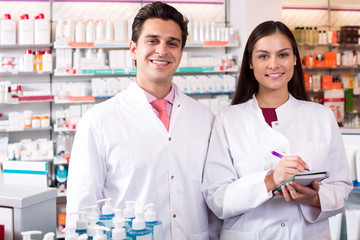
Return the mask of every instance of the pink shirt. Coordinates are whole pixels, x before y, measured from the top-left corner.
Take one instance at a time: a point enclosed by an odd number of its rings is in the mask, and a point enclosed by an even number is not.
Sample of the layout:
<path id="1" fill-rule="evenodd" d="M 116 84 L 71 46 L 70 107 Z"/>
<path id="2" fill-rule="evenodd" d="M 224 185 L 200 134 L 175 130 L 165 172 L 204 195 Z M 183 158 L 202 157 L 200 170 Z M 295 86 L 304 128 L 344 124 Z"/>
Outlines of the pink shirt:
<path id="1" fill-rule="evenodd" d="M 173 83 L 170 91 L 164 99 L 168 100 L 167 104 L 166 105 L 166 110 L 169 117 L 171 117 L 171 112 L 173 104 L 175 97 L 175 90 L 176 88 L 174 84 Z M 144 90 L 144 92 L 149 103 L 149 104 L 155 100 L 157 100 L 157 98 L 152 95 Z M 152 108 L 153 110 L 158 116 L 159 114 L 158 110 L 153 107 Z"/>

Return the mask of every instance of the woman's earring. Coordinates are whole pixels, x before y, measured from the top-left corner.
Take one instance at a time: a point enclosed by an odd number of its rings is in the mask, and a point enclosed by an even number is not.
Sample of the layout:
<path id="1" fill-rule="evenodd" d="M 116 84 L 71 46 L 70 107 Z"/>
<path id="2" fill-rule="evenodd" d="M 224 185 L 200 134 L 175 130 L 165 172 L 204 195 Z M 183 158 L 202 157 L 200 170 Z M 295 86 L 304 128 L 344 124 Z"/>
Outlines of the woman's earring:
<path id="1" fill-rule="evenodd" d="M 296 62 L 294 62 L 294 67 L 296 64 Z"/>
<path id="2" fill-rule="evenodd" d="M 251 67 L 250 65 L 250 69 L 254 69 Z"/>

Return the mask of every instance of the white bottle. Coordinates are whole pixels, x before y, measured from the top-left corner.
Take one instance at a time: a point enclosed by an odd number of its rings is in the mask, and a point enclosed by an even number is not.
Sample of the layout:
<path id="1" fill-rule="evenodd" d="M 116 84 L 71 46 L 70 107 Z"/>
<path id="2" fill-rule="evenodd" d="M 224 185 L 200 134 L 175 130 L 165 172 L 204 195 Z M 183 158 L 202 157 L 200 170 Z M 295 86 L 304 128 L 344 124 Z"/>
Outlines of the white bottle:
<path id="1" fill-rule="evenodd" d="M 45 52 L 42 57 L 43 62 L 43 66 L 42 70 L 45 72 L 52 72 L 53 65 L 52 62 L 52 55 L 50 50 L 45 50 Z"/>
<path id="2" fill-rule="evenodd" d="M 96 55 L 97 58 L 100 59 L 101 63 L 100 61 L 100 68 L 104 68 L 105 66 L 105 54 L 103 50 L 104 49 L 99 48 Z"/>
<path id="3" fill-rule="evenodd" d="M 114 36 L 113 25 L 111 21 L 106 21 L 105 37 L 105 40 L 109 41 L 113 41 L 114 40 Z"/>
<path id="4" fill-rule="evenodd" d="M 63 43 L 67 42 L 65 40 L 64 23 L 62 19 L 59 19 L 57 22 L 56 26 L 55 41 L 58 43 Z"/>
<path id="5" fill-rule="evenodd" d="M 42 234 L 42 232 L 40 231 L 24 231 L 26 232 L 21 232 L 22 237 L 23 235 L 23 240 L 31 240 L 31 235 L 34 234 Z"/>
<path id="6" fill-rule="evenodd" d="M 88 216 L 89 224 L 87 227 L 87 235 L 90 237 L 94 237 L 96 234 L 96 228 L 97 224 L 96 223 L 98 220 L 99 219 L 93 216 Z"/>
<path id="7" fill-rule="evenodd" d="M 125 222 L 124 219 L 119 219 L 113 222 L 115 227 L 112 231 L 112 240 L 124 240 L 131 239 L 126 237 L 126 232 L 124 226 L 125 226 Z"/>
<path id="8" fill-rule="evenodd" d="M 43 240 L 54 240 L 55 233 L 51 232 L 49 232 L 45 234 Z"/>
<path id="9" fill-rule="evenodd" d="M 89 20 L 87 23 L 86 28 L 86 42 L 94 42 L 95 40 L 95 26 L 93 20 Z"/>
<path id="10" fill-rule="evenodd" d="M 65 238 L 65 240 L 78 240 L 78 235 L 75 231 L 75 226 L 68 226 L 61 231 L 66 233 Z"/>
<path id="11" fill-rule="evenodd" d="M 112 228 L 113 226 L 113 224 L 112 219 L 113 219 L 115 215 L 113 209 L 112 211 L 113 207 L 111 205 L 111 198 L 105 198 L 107 199 L 102 199 L 97 201 L 97 203 L 105 202 L 101 209 L 101 213 L 99 216 L 99 221 L 101 221 L 105 226 L 106 227 Z"/>
<path id="12" fill-rule="evenodd" d="M 20 18 L 18 25 L 18 44 L 22 45 L 29 44 L 34 44 L 34 25 L 33 20 L 30 20 L 28 14 L 23 14 Z"/>
<path id="13" fill-rule="evenodd" d="M 65 34 L 65 38 L 66 42 L 74 42 L 74 27 L 71 19 L 68 19 L 64 29 Z"/>
<path id="14" fill-rule="evenodd" d="M 89 59 L 94 58 L 92 49 L 88 48 L 90 49 L 86 49 L 85 56 L 85 58 Z"/>
<path id="15" fill-rule="evenodd" d="M 44 14 L 40 13 L 39 15 L 35 17 L 34 26 L 34 36 L 35 40 L 34 43 L 37 44 L 50 44 L 50 22 L 44 18 Z"/>
<path id="16" fill-rule="evenodd" d="M 76 222 L 76 231 L 79 235 L 81 234 L 85 234 L 87 230 L 88 222 L 87 218 L 86 217 L 86 212 L 74 212 L 69 214 L 70 215 L 78 215 L 79 217 L 79 218 Z"/>
<path id="17" fill-rule="evenodd" d="M 104 231 L 110 231 L 110 228 L 105 227 L 101 226 L 97 226 L 96 229 L 96 234 L 93 238 L 93 240 L 107 240 L 107 236 L 104 233 Z"/>
<path id="18" fill-rule="evenodd" d="M 102 21 L 101 19 L 97 21 L 96 28 L 96 40 L 99 41 L 103 41 L 105 38 L 105 29 L 103 19 Z"/>
<path id="19" fill-rule="evenodd" d="M 80 60 L 82 56 L 81 50 L 78 48 L 74 51 L 73 56 L 73 69 L 78 69 L 82 68 L 80 66 Z"/>
<path id="20" fill-rule="evenodd" d="M 122 42 L 127 41 L 128 37 L 127 39 L 127 20 L 121 19 L 120 18 L 116 20 L 114 24 L 114 38 L 115 42 Z"/>
<path id="21" fill-rule="evenodd" d="M 9 14 L 5 14 L 5 20 L 1 20 L 0 29 L 1 27 L 0 40 L 1 45 L 12 45 L 16 44 L 16 22 L 11 19 L 11 15 Z"/>
<path id="22" fill-rule="evenodd" d="M 75 30 L 75 42 L 85 42 L 86 38 L 86 32 L 85 25 L 82 20 L 79 20 L 76 25 Z"/>
<path id="23" fill-rule="evenodd" d="M 27 50 L 26 49 L 25 54 L 23 57 L 23 71 L 26 72 L 33 72 L 34 70 L 34 55 L 33 55 L 31 50 Z"/>
<path id="24" fill-rule="evenodd" d="M 153 239 L 160 240 L 162 240 L 163 233 L 162 222 L 157 219 L 155 210 L 154 209 L 154 204 L 152 203 L 148 203 L 144 208 L 144 218 L 146 227 L 151 228 L 152 230 Z"/>

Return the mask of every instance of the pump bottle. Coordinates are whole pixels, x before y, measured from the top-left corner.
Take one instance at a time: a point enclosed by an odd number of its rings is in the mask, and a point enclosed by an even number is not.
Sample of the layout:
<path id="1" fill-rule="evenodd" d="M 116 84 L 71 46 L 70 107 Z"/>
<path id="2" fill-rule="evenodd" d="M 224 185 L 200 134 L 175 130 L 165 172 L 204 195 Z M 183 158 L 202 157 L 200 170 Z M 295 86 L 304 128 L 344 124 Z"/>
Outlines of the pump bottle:
<path id="1" fill-rule="evenodd" d="M 109 232 L 110 230 L 110 228 L 105 227 L 101 226 L 97 226 L 96 229 L 96 234 L 93 238 L 93 240 L 107 240 L 107 237 L 105 233 L 104 235 L 104 231 L 105 231 Z"/>
<path id="2" fill-rule="evenodd" d="M 144 220 L 142 211 L 138 211 L 135 215 L 136 215 L 135 218 L 132 223 L 132 228 L 127 230 L 128 235 L 131 239 L 136 240 L 140 240 L 138 239 L 145 240 L 152 240 L 151 229 L 145 226 L 145 220 Z"/>
<path id="3" fill-rule="evenodd" d="M 45 234 L 43 240 L 54 240 L 55 233 L 51 232 L 49 232 Z"/>
<path id="4" fill-rule="evenodd" d="M 71 19 L 68 19 L 64 29 L 65 29 L 65 38 L 66 42 L 74 42 L 74 27 L 72 22 Z"/>
<path id="5" fill-rule="evenodd" d="M 162 226 L 162 222 L 156 219 L 156 213 L 154 210 L 154 204 L 152 203 L 148 203 L 144 208 L 144 218 L 146 227 L 147 227 L 152 229 L 152 240 L 162 240 L 163 232 Z"/>
<path id="6" fill-rule="evenodd" d="M 78 236 L 79 237 L 77 233 L 75 231 L 75 226 L 68 226 L 61 231 L 66 233 L 65 238 L 65 240 L 78 240 Z"/>
<path id="7" fill-rule="evenodd" d="M 31 237 L 32 234 L 42 234 L 42 232 L 40 231 L 24 231 L 26 232 L 21 232 L 22 237 L 23 235 L 23 240 L 32 240 Z"/>
<path id="8" fill-rule="evenodd" d="M 62 19 L 60 19 L 57 21 L 56 28 L 55 39 L 57 43 L 64 43 L 66 42 L 65 39 L 64 27 L 64 23 Z"/>
<path id="9" fill-rule="evenodd" d="M 132 221 L 135 217 L 135 209 L 134 207 L 136 203 L 135 201 L 125 201 L 126 206 L 124 210 L 123 211 L 123 218 L 128 221 L 126 221 L 125 228 L 131 228 L 132 226 Z"/>
<path id="10" fill-rule="evenodd" d="M 125 222 L 124 219 L 118 219 L 114 221 L 114 225 L 115 227 L 112 231 L 112 240 L 131 240 L 131 238 L 127 237 L 126 236 L 126 232 L 124 226 L 125 226 Z"/>
<path id="11" fill-rule="evenodd" d="M 86 33 L 85 26 L 82 20 L 80 19 L 77 23 L 75 29 L 75 42 L 85 42 L 86 37 Z"/>
<path id="12" fill-rule="evenodd" d="M 86 28 L 86 42 L 94 42 L 95 40 L 95 26 L 93 20 L 89 20 L 87 23 Z"/>
<path id="13" fill-rule="evenodd" d="M 79 219 L 76 222 L 76 227 L 75 232 L 79 235 L 85 234 L 87 232 L 87 228 L 88 222 L 86 218 L 86 212 L 82 211 L 80 212 L 75 212 L 68 214 L 71 215 L 75 215 L 75 214 L 79 215 Z"/>
<path id="14" fill-rule="evenodd" d="M 107 199 L 102 199 L 97 201 L 97 203 L 105 202 L 105 203 L 102 208 L 101 214 L 99 216 L 99 220 L 106 226 L 104 227 L 112 228 L 113 226 L 112 220 L 114 217 L 115 216 L 113 211 L 112 209 L 111 202 L 111 198 L 105 198 Z"/>

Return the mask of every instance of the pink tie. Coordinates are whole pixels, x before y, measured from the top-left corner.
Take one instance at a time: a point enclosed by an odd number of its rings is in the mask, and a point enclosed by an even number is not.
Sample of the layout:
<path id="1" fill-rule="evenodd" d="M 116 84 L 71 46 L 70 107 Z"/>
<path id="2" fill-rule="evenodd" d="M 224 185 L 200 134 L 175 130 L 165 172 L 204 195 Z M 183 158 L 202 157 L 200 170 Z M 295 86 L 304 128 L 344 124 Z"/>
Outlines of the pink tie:
<path id="1" fill-rule="evenodd" d="M 159 118 L 162 122 L 167 130 L 168 131 L 169 131 L 169 127 L 170 119 L 167 113 L 166 109 L 166 105 L 168 101 L 169 100 L 163 99 L 158 99 L 151 102 L 151 104 L 152 106 L 159 111 Z"/>

